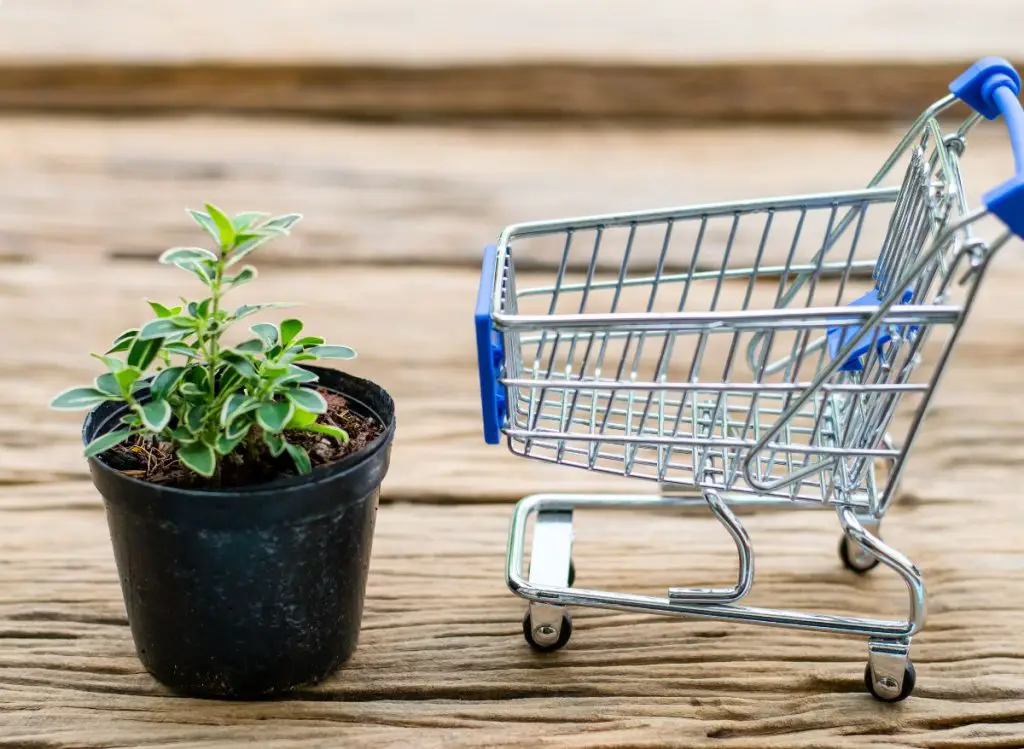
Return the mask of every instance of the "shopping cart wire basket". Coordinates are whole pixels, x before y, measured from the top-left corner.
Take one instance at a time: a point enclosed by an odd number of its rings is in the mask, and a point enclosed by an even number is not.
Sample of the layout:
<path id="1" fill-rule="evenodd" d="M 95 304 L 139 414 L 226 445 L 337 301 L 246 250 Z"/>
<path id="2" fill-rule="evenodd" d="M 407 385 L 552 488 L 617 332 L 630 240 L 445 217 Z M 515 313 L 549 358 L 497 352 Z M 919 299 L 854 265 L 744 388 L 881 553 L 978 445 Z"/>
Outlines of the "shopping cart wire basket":
<path id="1" fill-rule="evenodd" d="M 572 633 L 568 605 L 701 617 L 832 632 L 868 638 L 867 690 L 882 701 L 904 700 L 915 686 L 909 641 L 924 623 L 926 596 L 921 573 L 908 558 L 882 541 L 878 533 L 937 385 L 992 256 L 1014 236 L 1024 237 L 1024 116 L 1019 99 L 1021 78 L 1005 60 L 985 57 L 951 84 L 949 93 L 921 114 L 864 189 L 515 224 L 485 250 L 475 316 L 484 436 L 489 444 L 505 443 L 517 456 L 659 483 L 658 495 L 537 495 L 520 500 L 513 514 L 507 557 L 507 584 L 529 603 L 523 635 L 540 652 L 563 647 Z M 657 597 L 573 587 L 573 511 L 578 508 L 661 508 L 706 504 L 735 541 L 739 565 L 735 585 L 718 588 L 679 587 Z M 753 583 L 754 553 L 748 534 L 732 509 L 738 505 L 833 508 L 843 531 L 839 554 L 846 567 L 861 573 L 883 563 L 904 579 L 910 595 L 907 619 L 888 620 L 741 606 Z M 963 180 L 968 134 L 980 121 L 1001 118 L 1009 130 L 1015 168 L 1011 179 L 982 195 L 979 208 L 969 203 Z M 938 117 L 959 101 L 974 110 L 956 129 L 943 130 Z M 533 527 L 529 571 L 523 571 L 529 520 Z"/>

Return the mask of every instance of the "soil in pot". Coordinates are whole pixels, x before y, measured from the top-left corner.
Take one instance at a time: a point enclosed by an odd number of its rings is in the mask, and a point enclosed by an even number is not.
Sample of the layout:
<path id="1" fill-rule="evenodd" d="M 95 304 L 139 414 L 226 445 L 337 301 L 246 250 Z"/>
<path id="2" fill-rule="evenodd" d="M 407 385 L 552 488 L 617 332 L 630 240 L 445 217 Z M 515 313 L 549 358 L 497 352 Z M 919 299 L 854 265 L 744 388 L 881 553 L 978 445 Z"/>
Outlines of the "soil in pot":
<path id="1" fill-rule="evenodd" d="M 294 463 L 287 454 L 274 457 L 262 442 L 256 441 L 247 452 L 237 451 L 221 460 L 216 475 L 208 479 L 198 475 L 182 466 L 171 445 L 166 443 L 154 444 L 136 438 L 113 449 L 102 457 L 105 462 L 128 476 L 156 484 L 185 488 L 214 490 L 257 485 L 296 474 Z M 314 468 L 332 464 L 367 447 L 385 429 L 381 422 L 352 410 L 346 397 L 322 387 L 316 387 L 317 391 L 327 400 L 329 410 L 318 418 L 318 422 L 340 427 L 348 434 L 349 440 L 343 443 L 316 433 L 287 430 L 284 434 L 288 441 L 305 449 Z"/>
<path id="2" fill-rule="evenodd" d="M 294 468 L 274 467 L 263 457 L 256 474 L 224 474 L 218 486 L 177 485 L 172 462 L 141 464 L 138 451 L 112 451 L 88 462 L 94 481 L 104 499 L 117 568 L 136 651 L 144 667 L 161 682 L 180 694 L 231 699 L 267 698 L 323 679 L 351 657 L 358 641 L 380 486 L 388 468 L 395 426 L 393 401 L 379 385 L 333 370 L 313 367 L 333 406 L 328 415 L 350 433 L 349 447 L 342 455 L 322 453 L 310 476 L 282 476 Z M 96 408 L 86 419 L 82 437 L 87 442 L 116 426 L 124 410 L 109 402 Z M 155 470 L 162 482 L 141 479 L 136 472 Z"/>

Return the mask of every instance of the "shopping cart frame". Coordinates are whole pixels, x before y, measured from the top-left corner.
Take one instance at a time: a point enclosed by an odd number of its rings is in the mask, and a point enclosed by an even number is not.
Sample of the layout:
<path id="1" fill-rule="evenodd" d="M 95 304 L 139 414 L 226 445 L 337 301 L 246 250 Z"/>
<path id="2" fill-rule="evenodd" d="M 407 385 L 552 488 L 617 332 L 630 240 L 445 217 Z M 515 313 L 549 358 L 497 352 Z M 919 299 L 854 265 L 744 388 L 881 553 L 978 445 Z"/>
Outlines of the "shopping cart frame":
<path id="1" fill-rule="evenodd" d="M 538 387 L 503 373 L 504 334 L 541 327 L 562 330 L 599 330 L 605 325 L 672 328 L 709 323 L 691 314 L 583 315 L 503 316 L 500 275 L 511 238 L 568 227 L 626 222 L 660 216 L 677 218 L 689 212 L 699 215 L 720 210 L 740 210 L 763 203 L 834 201 L 844 196 L 865 199 L 894 197 L 890 189 L 877 187 L 916 140 L 945 109 L 962 100 L 975 111 L 945 142 L 962 152 L 966 134 L 981 119 L 1005 118 L 1014 155 L 1015 175 L 983 196 L 984 208 L 968 211 L 960 185 L 960 217 L 946 229 L 952 236 L 989 214 L 999 218 L 1008 230 L 989 244 L 971 239 L 962 245 L 961 252 L 977 254 L 970 267 L 974 278 L 961 308 L 943 310 L 940 305 L 904 307 L 894 292 L 875 305 L 854 311 L 842 308 L 815 311 L 833 318 L 852 315 L 868 331 L 884 321 L 922 321 L 930 314 L 955 326 L 904 443 L 897 446 L 886 433 L 882 447 L 866 457 L 888 460 L 890 472 L 883 494 L 867 505 L 846 500 L 802 506 L 835 508 L 843 534 L 839 553 L 846 567 L 861 573 L 882 564 L 894 570 L 907 585 L 909 605 L 906 620 L 886 620 L 751 607 L 738 604 L 753 584 L 753 550 L 743 526 L 731 508 L 746 506 L 796 507 L 800 504 L 773 496 L 736 495 L 716 489 L 710 472 L 689 491 L 663 484 L 660 495 L 586 495 L 540 494 L 520 500 L 513 514 L 507 553 L 506 582 L 513 592 L 530 602 L 524 625 L 524 637 L 537 650 L 550 652 L 567 644 L 572 626 L 565 607 L 577 606 L 697 617 L 830 632 L 867 638 L 870 646 L 864 682 L 874 697 L 895 702 L 909 696 L 917 679 L 910 658 L 910 640 L 924 625 L 927 595 L 920 570 L 906 557 L 879 538 L 879 525 L 892 501 L 923 418 L 992 256 L 1012 237 L 1024 238 L 1024 113 L 1019 102 L 1020 78 L 1004 60 L 986 57 L 950 85 L 951 92 L 920 115 L 864 191 L 752 201 L 514 225 L 506 228 L 485 256 L 476 321 L 485 440 L 496 444 L 504 431 L 511 449 L 513 437 L 529 437 L 510 428 L 502 386 Z M 706 504 L 735 541 L 739 565 L 736 584 L 728 588 L 672 588 L 664 598 L 573 587 L 573 512 L 577 509 L 650 509 L 681 508 Z M 748 313 L 720 313 L 715 324 L 736 326 L 765 322 Z M 851 341 L 818 378 L 822 384 L 854 349 Z M 529 519 L 535 519 L 529 573 L 523 573 Z M 809 386 L 802 397 L 788 403 L 789 413 L 796 413 L 815 390 Z M 769 432 L 758 441 L 762 449 L 773 437 Z M 790 310 L 795 319 L 807 311 Z M 750 478 L 750 457 L 744 468 Z"/>

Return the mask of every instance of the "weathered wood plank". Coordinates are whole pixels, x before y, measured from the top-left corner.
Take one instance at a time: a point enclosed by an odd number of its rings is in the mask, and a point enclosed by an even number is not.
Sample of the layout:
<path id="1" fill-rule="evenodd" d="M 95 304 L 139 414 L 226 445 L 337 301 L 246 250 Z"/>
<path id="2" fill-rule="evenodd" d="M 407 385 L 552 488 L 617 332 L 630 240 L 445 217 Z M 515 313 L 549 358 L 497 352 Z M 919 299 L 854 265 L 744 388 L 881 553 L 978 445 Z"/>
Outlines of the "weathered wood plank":
<path id="1" fill-rule="evenodd" d="M 658 131 L 546 129 L 463 130 L 420 128 L 396 129 L 260 122 L 232 119 L 166 119 L 137 122 L 0 118 L 0 168 L 7 177 L 0 186 L 0 259 L 156 257 L 164 248 L 201 241 L 202 236 L 183 211 L 208 199 L 229 210 L 302 211 L 307 217 L 293 237 L 262 250 L 261 266 L 278 263 L 307 267 L 343 263 L 458 265 L 478 267 L 481 248 L 509 223 L 762 197 L 857 189 L 867 184 L 902 135 L 904 125 L 852 132 L 790 128 L 743 128 Z M 972 133 L 964 166 L 970 200 L 1007 178 L 1012 163 L 1002 126 L 988 125 Z M 655 265 L 662 238 L 652 236 L 634 247 L 632 266 Z M 741 225 L 735 244 L 749 258 L 758 245 L 760 225 Z M 561 246 L 533 257 L 557 266 Z M 715 266 L 718 258 L 713 251 L 702 262 Z"/>
<path id="2" fill-rule="evenodd" d="M 513 6 L 482 5 L 468 0 L 443 0 L 427 9 L 413 0 L 350 0 L 342 5 L 330 0 L 308 0 L 297 10 L 266 1 L 208 0 L 200 13 L 182 14 L 174 0 L 154 0 L 143 7 L 124 0 L 92 0 L 68 4 L 60 0 L 37 0 L 31 3 L 6 2 L 0 12 L 0 59 L 10 61 L 72 61 L 123 62 L 213 60 L 331 61 L 416 64 L 522 60 L 626 61 L 647 63 L 882 59 L 916 61 L 1017 53 L 1020 45 L 1015 31 L 1024 21 L 1024 10 L 998 0 L 947 0 L 938 6 L 916 0 L 870 0 L 849 6 L 798 0 L 777 8 L 728 0 L 710 6 L 689 0 L 668 4 L 652 0 L 613 0 L 583 9 L 571 0 L 524 0 Z M 222 33 L 227 29 L 244 29 L 244 33 Z"/>
<path id="3" fill-rule="evenodd" d="M 535 491 L 557 491 L 569 487 L 616 490 L 632 485 L 602 476 L 516 459 L 503 448 L 483 445 L 472 325 L 469 318 L 476 292 L 477 275 L 469 270 L 360 268 L 321 270 L 276 269 L 238 292 L 238 301 L 302 300 L 300 312 L 309 330 L 354 347 L 361 353 L 348 369 L 382 383 L 397 399 L 399 424 L 393 464 L 383 491 L 388 498 L 407 500 L 509 501 Z M 87 352 L 100 350 L 121 331 L 147 319 L 144 297 L 167 301 L 196 292 L 196 284 L 176 270 L 153 264 L 29 264 L 9 267 L 0 283 L 0 319 L 21 320 L 32 315 L 32 326 L 10 325 L 5 332 L 5 358 L 0 365 L 0 482 L 48 482 L 84 477 L 78 415 L 48 411 L 47 401 L 63 388 L 88 383 L 99 372 Z M 1024 451 L 1024 407 L 1017 396 L 1024 349 L 1011 343 L 1024 335 L 1024 323 L 1013 302 L 1024 279 L 1009 247 L 997 258 L 921 434 L 904 487 L 916 496 L 949 498 L 948 482 L 964 487 L 959 475 L 965 463 L 984 464 L 988 469 L 970 480 L 1012 481 Z M 707 350 L 708 361 L 721 361 L 730 342 L 724 336 Z M 742 299 L 745 285 L 727 287 L 728 300 Z M 690 363 L 680 360 L 671 371 L 682 375 Z M 646 351 L 646 362 L 658 357 L 658 346 Z"/>
<path id="4" fill-rule="evenodd" d="M 5 550 L 0 582 L 0 740 L 11 746 L 234 746 L 253 742 L 276 747 L 335 745 L 340 741 L 373 746 L 510 746 L 544 742 L 565 746 L 905 747 L 1017 746 L 1024 735 L 1024 644 L 1019 625 L 1024 597 L 1015 490 L 1009 481 L 975 496 L 962 484 L 941 504 L 896 506 L 885 536 L 921 565 L 932 596 L 929 623 L 912 648 L 919 675 L 916 696 L 896 707 L 875 703 L 861 688 L 865 643 L 826 635 L 588 610 L 575 611 L 575 637 L 565 650 L 547 657 L 532 655 L 520 636 L 521 603 L 502 584 L 508 508 L 391 505 L 380 509 L 360 648 L 349 665 L 322 685 L 302 690 L 291 700 L 253 704 L 173 699 L 138 666 L 127 626 L 99 498 L 85 481 L 61 485 L 0 488 L 0 540 Z M 735 560 L 724 533 L 709 519 L 635 513 L 580 514 L 575 552 L 580 584 L 655 594 L 669 585 L 725 581 Z M 842 570 L 833 552 L 838 530 L 834 515 L 804 511 L 758 515 L 748 521 L 759 555 L 755 604 L 882 616 L 900 615 L 905 598 L 900 585 L 881 570 L 863 579 Z M 964 463 L 963 476 L 982 477 L 986 468 Z"/>
<path id="5" fill-rule="evenodd" d="M 576 2 L 536 2 L 506 8 L 449 0 L 426 11 L 411 0 L 360 0 L 341 7 L 324 0 L 304 4 L 300 14 L 266 2 L 245 4 L 232 0 L 204 3 L 203 12 L 185 15 L 169 0 L 147 4 L 145 11 L 123 0 L 95 0 L 71 4 L 50 0 L 7 4 L 0 13 L 0 108 L 144 112 L 176 110 L 297 113 L 375 119 L 519 119 L 706 120 L 769 119 L 837 120 L 906 117 L 976 58 L 991 54 L 1016 55 L 1019 45 L 1012 32 L 1024 21 L 1017 5 L 991 0 L 979 3 L 949 2 L 940 8 L 917 0 L 860 3 L 852 7 L 801 0 L 780 8 L 730 1 L 709 7 L 691 2 L 609 2 L 582 11 Z M 219 33 L 238 27 L 244 17 L 245 34 Z"/>

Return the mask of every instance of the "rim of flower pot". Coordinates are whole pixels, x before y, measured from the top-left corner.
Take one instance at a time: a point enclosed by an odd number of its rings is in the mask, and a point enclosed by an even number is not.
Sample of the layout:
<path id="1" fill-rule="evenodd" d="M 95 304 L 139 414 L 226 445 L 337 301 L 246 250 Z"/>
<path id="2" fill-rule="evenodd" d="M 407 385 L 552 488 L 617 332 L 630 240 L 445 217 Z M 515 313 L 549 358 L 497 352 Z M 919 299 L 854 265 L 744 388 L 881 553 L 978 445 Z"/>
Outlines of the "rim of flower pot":
<path id="1" fill-rule="evenodd" d="M 396 421 L 394 402 L 390 394 L 378 383 L 337 369 L 312 365 L 298 365 L 317 374 L 343 378 L 347 382 L 361 384 L 379 393 L 388 412 L 385 417 L 378 409 L 338 387 L 331 386 L 321 381 L 314 383 L 345 397 L 349 403 L 357 406 L 356 411 L 362 415 L 372 417 L 385 428 L 367 445 L 337 461 L 316 467 L 308 475 L 289 475 L 257 484 L 216 489 L 200 489 L 158 484 L 127 475 L 94 456 L 86 460 L 95 469 L 122 482 L 139 487 L 141 491 L 156 491 L 172 493 L 179 497 L 203 499 L 241 495 L 250 501 L 262 495 L 278 496 L 283 492 L 295 491 L 328 481 L 334 481 L 354 470 L 390 444 L 395 433 Z M 90 438 L 107 433 L 114 421 L 122 416 L 127 407 L 120 407 L 105 416 Z M 96 415 L 108 402 L 90 409 L 83 422 L 82 433 L 83 444 L 88 444 Z"/>

